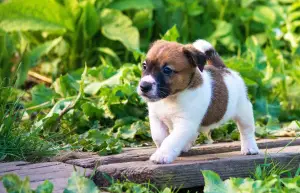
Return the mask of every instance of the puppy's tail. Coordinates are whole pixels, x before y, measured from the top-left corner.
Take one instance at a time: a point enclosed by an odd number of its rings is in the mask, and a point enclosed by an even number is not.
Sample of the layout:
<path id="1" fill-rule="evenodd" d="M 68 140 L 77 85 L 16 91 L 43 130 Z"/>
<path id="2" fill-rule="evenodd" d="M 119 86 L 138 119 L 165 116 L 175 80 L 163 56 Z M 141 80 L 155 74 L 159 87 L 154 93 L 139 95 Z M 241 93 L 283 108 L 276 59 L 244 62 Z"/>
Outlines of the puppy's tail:
<path id="1" fill-rule="evenodd" d="M 226 67 L 224 63 L 221 58 L 213 47 L 210 43 L 204 40 L 200 39 L 196 41 L 193 44 L 194 47 L 203 53 L 207 56 L 207 63 L 210 65 L 212 65 L 218 68 L 226 68 Z"/>

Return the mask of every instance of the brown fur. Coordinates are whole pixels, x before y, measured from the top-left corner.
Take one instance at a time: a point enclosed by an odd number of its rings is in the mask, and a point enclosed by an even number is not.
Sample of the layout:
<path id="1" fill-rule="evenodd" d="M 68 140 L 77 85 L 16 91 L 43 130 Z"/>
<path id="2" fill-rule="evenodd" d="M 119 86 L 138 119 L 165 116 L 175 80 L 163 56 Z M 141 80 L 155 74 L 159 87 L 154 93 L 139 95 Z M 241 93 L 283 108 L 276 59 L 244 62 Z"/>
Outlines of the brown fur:
<path id="1" fill-rule="evenodd" d="M 194 88 L 198 86 L 202 83 L 201 74 L 196 73 L 195 66 L 192 66 L 183 52 L 184 45 L 174 42 L 170 42 L 162 40 L 158 40 L 152 44 L 151 48 L 147 54 L 147 58 L 146 60 L 148 64 L 151 64 L 159 66 L 154 70 L 159 71 L 167 63 L 172 69 L 177 72 L 167 80 L 167 84 L 168 84 L 171 90 L 171 95 L 175 94 L 189 87 Z"/>
<path id="2" fill-rule="evenodd" d="M 226 68 L 226 67 L 220 56 L 218 54 L 214 49 L 207 51 L 204 53 L 208 56 L 207 60 L 207 64 L 209 65 L 216 66 L 214 67 L 222 69 Z"/>
<path id="3" fill-rule="evenodd" d="M 221 120 L 223 117 L 227 109 L 228 99 L 228 91 L 224 81 L 223 77 L 225 73 L 230 73 L 228 70 L 224 69 L 220 69 L 215 67 L 211 65 L 207 65 L 206 67 L 205 65 L 205 70 L 209 72 L 211 75 L 213 83 L 212 88 L 213 86 L 212 97 L 211 102 L 205 115 L 201 125 L 203 126 L 207 126 L 217 122 Z"/>

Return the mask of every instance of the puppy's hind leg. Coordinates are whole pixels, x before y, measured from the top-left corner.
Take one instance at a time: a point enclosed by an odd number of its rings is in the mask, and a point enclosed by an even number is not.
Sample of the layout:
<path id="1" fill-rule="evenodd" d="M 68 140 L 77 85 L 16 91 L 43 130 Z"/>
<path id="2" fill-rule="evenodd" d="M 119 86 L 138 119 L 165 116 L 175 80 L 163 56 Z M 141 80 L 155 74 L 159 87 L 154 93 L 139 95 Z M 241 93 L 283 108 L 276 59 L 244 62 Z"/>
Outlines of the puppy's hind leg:
<path id="1" fill-rule="evenodd" d="M 258 154 L 259 150 L 256 143 L 255 136 L 255 124 L 254 120 L 253 113 L 252 105 L 248 99 L 244 99 L 238 106 L 237 116 L 235 118 L 238 128 L 240 132 L 241 148 L 241 153 L 245 155 L 249 155 Z"/>

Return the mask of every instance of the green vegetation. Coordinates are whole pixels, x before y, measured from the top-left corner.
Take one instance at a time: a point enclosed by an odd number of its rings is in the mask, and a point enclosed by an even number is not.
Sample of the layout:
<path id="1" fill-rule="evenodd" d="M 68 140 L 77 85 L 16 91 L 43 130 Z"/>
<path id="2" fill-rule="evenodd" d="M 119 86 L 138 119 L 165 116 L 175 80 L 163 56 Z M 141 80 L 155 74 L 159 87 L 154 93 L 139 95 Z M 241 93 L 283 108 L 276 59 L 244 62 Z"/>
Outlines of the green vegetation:
<path id="1" fill-rule="evenodd" d="M 230 178 L 224 181 L 222 181 L 218 174 L 212 171 L 206 170 L 202 171 L 204 178 L 205 182 L 204 193 L 211 193 L 215 192 L 222 193 L 236 192 L 247 193 L 253 192 L 258 193 L 264 193 L 271 192 L 278 193 L 299 192 L 300 190 L 299 186 L 300 180 L 300 166 L 293 176 L 286 166 L 279 166 L 278 162 L 276 165 L 273 161 L 271 163 L 267 163 L 263 164 L 257 166 L 253 178 Z"/>
<path id="2" fill-rule="evenodd" d="M 133 1 L 67 0 L 63 1 L 49 0 L 46 9 L 44 3 L 34 0 L 22 1 L 10 0 L 0 4 L 0 53 L 2 85 L 12 90 L 16 99 L 9 98 L 1 104 L 12 103 L 24 107 L 16 112 L 22 113 L 22 117 L 13 125 L 15 132 L 27 131 L 27 135 L 15 140 L 26 141 L 24 137 L 33 136 L 57 148 L 76 149 L 83 151 L 96 151 L 100 154 L 119 153 L 124 146 L 138 146 L 151 142 L 146 107 L 136 93 L 136 88 L 141 72 L 140 64 L 151 41 L 159 38 L 186 43 L 202 38 L 212 42 L 229 67 L 241 73 L 248 86 L 249 96 L 254 105 L 258 136 L 266 137 L 300 117 L 299 104 L 300 41 L 299 30 L 299 2 L 279 1 L 225 1 L 221 3 L 217 1 Z M 213 138 L 218 141 L 238 140 L 239 136 L 235 124 L 229 123 L 212 133 Z M 20 159 L 20 154 L 3 150 L 1 159 Z M 9 87 L 10 83 L 16 75 L 15 87 Z M 33 82 L 32 73 L 42 76 Z M 206 137 L 200 136 L 198 142 L 203 143 Z M 4 136 L 4 141 L 12 141 L 7 138 L 13 134 Z M 23 154 L 23 159 L 33 157 Z M 14 112 L 7 108 L 4 113 Z M 84 64 L 88 65 L 85 72 Z M 43 148 L 48 146 L 42 143 Z M 296 125 L 295 130 L 300 130 Z"/>
<path id="3" fill-rule="evenodd" d="M 30 189 L 30 184 L 29 177 L 27 177 L 23 180 L 20 179 L 20 177 L 14 174 L 7 174 L 1 177 L 0 176 L 0 181 L 2 181 L 7 193 L 14 193 L 18 192 L 31 193 L 52 193 L 54 188 L 53 184 L 47 180 L 41 184 L 34 190 Z M 100 193 L 100 190 L 91 179 L 86 177 L 78 172 L 74 171 L 71 176 L 68 180 L 68 186 L 64 189 L 63 193 Z M 145 184 L 141 185 L 130 182 L 126 182 L 122 183 L 116 182 L 109 187 L 105 189 L 112 193 L 122 193 L 124 192 L 129 193 L 133 192 L 134 193 L 172 193 L 175 192 L 168 188 L 161 190 L 157 189 L 154 185 L 150 184 Z"/>
<path id="4" fill-rule="evenodd" d="M 273 161 L 267 161 L 267 156 L 265 163 L 257 166 L 255 172 L 252 177 L 246 178 L 230 178 L 224 181 L 222 181 L 218 174 L 212 171 L 206 170 L 201 171 L 205 182 L 204 193 L 231 193 L 238 192 L 247 193 L 256 192 L 262 193 L 273 192 L 278 193 L 299 192 L 300 175 L 300 166 L 294 174 L 291 173 L 287 166 L 280 166 L 280 164 Z M 47 193 L 52 193 L 54 187 L 51 181 L 46 180 L 33 191 L 30 187 L 30 182 L 27 176 L 23 181 L 16 174 L 6 174 L 0 178 L 8 193 L 19 192 L 38 193 L 42 192 Z M 116 182 L 112 181 L 111 185 L 103 190 L 113 193 L 124 193 L 122 192 L 131 193 L 175 193 L 180 190 L 173 190 L 169 188 L 165 188 L 161 190 L 149 183 L 143 184 L 137 184 L 129 181 L 121 182 Z M 98 193 L 100 191 L 93 181 L 78 172 L 74 171 L 72 175 L 68 180 L 68 184 L 63 193 L 87 193 L 85 192 Z"/>
<path id="5" fill-rule="evenodd" d="M 118 153 L 126 146 L 142 146 L 151 143 L 146 105 L 136 93 L 136 88 L 141 72 L 141 63 L 151 42 L 158 39 L 188 43 L 200 38 L 211 42 L 224 60 L 227 66 L 239 72 L 245 80 L 254 109 L 258 137 L 271 137 L 287 126 L 297 134 L 300 130 L 298 122 L 300 118 L 300 2 L 292 0 L 185 0 L 50 0 L 46 2 L 35 0 L 0 0 L 0 155 L 0 161 L 17 160 L 35 160 L 56 154 L 60 149 L 69 150 L 94 151 L 102 155 Z M 213 140 L 222 141 L 239 140 L 236 124 L 228 123 L 212 133 Z M 205 137 L 200 135 L 197 142 L 204 143 Z M 249 185 L 257 182 L 248 180 Z"/>

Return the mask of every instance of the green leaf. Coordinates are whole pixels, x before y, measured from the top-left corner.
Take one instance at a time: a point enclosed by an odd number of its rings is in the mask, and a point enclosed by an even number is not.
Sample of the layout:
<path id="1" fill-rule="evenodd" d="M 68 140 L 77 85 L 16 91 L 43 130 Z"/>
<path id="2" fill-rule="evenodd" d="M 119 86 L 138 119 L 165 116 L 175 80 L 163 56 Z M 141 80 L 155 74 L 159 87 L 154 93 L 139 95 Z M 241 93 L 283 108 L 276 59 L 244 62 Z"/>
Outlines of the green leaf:
<path id="1" fill-rule="evenodd" d="M 97 13 L 95 8 L 94 5 L 89 2 L 87 2 L 84 7 L 83 10 L 83 22 L 84 28 L 83 26 L 84 31 L 84 35 L 86 39 L 88 39 L 94 36 L 99 29 L 99 21 Z"/>
<path id="2" fill-rule="evenodd" d="M 115 59 L 115 61 L 119 64 L 121 64 L 120 58 L 118 56 L 113 50 L 107 47 L 99 47 L 98 50 L 100 53 L 103 53 Z"/>
<path id="3" fill-rule="evenodd" d="M 216 29 L 211 36 L 211 38 L 218 38 L 223 37 L 231 33 L 232 31 L 232 24 L 222 20 L 215 20 L 214 23 L 216 27 Z"/>
<path id="4" fill-rule="evenodd" d="M 252 188 L 254 181 L 253 179 L 248 178 L 242 179 L 244 178 L 231 178 L 225 181 L 226 191 L 226 192 L 230 193 L 241 192 L 245 193 L 248 192 L 253 192 Z"/>
<path id="5" fill-rule="evenodd" d="M 153 20 L 153 15 L 152 10 L 144 9 L 145 10 L 141 10 L 137 12 L 136 12 L 133 18 L 133 22 L 134 24 L 139 30 L 151 27 L 153 23 L 152 18 Z"/>
<path id="6" fill-rule="evenodd" d="M 205 183 L 204 192 L 207 193 L 226 193 L 226 191 L 224 183 L 219 176 L 219 175 L 212 171 L 208 170 L 203 170 L 202 172 L 204 179 Z"/>
<path id="7" fill-rule="evenodd" d="M 280 128 L 280 124 L 278 119 L 276 118 L 271 117 L 268 119 L 267 126 L 266 124 L 267 129 L 272 131 L 277 130 L 281 129 Z"/>
<path id="8" fill-rule="evenodd" d="M 57 94 L 51 89 L 47 87 L 43 84 L 39 84 L 41 85 L 37 85 L 31 89 L 30 93 L 31 93 L 32 100 L 31 101 L 30 106 L 37 105 L 47 102 L 48 102 L 55 98 Z"/>
<path id="9" fill-rule="evenodd" d="M 123 10 L 134 9 L 152 9 L 154 8 L 153 4 L 151 0 L 116 0 L 109 4 L 108 8 L 117 9 L 123 11 Z"/>
<path id="10" fill-rule="evenodd" d="M 25 177 L 25 180 L 23 181 L 15 174 L 6 174 L 0 178 L 0 181 L 1 179 L 4 186 L 8 193 L 19 193 L 17 192 L 26 193 L 32 193 L 32 191 L 30 187 L 30 182 L 28 177 Z"/>
<path id="11" fill-rule="evenodd" d="M 27 77 L 27 73 L 29 70 L 31 68 L 35 66 L 40 58 L 45 55 L 49 53 L 62 39 L 61 37 L 55 39 L 44 43 L 36 47 L 32 50 L 29 52 L 25 54 L 23 62 L 21 65 L 20 69 L 18 72 L 18 76 L 16 84 L 19 86 L 23 84 Z"/>
<path id="12" fill-rule="evenodd" d="M 169 188 L 165 188 L 162 193 L 172 193 L 173 191 Z"/>
<path id="13" fill-rule="evenodd" d="M 68 30 L 73 31 L 74 29 L 74 24 L 71 16 L 67 10 L 62 6 L 54 0 L 47 0 L 47 2 L 34 0 L 22 0 L 24 1 L 16 0 L 12 0 L 0 4 L 0 28 L 4 29 L 4 30 L 9 32 L 14 31 L 25 31 L 32 30 L 55 31 L 60 30 L 64 31 Z"/>
<path id="14" fill-rule="evenodd" d="M 134 50 L 138 50 L 139 48 L 139 33 L 136 27 L 133 27 L 130 18 L 123 14 L 121 11 L 108 9 L 104 9 L 100 14 L 100 20 L 102 28 L 102 32 L 104 36 L 112 40 L 117 40 L 121 42 L 126 48 L 133 51 Z"/>
<path id="15" fill-rule="evenodd" d="M 120 77 L 121 77 L 123 72 L 122 67 L 119 72 L 111 77 L 101 82 L 94 82 L 86 86 L 84 92 L 87 94 L 94 95 L 98 93 L 101 87 L 102 88 L 104 86 L 111 86 L 115 85 L 120 84 Z"/>
<path id="16" fill-rule="evenodd" d="M 171 28 L 163 35 L 161 39 L 169 41 L 177 41 L 177 40 L 180 36 L 178 31 L 177 28 L 176 24 Z"/>
<path id="17" fill-rule="evenodd" d="M 103 116 L 104 112 L 102 109 L 96 107 L 93 103 L 87 102 L 88 103 L 84 103 L 81 107 L 86 116 L 88 116 L 90 118 L 100 119 Z"/>
<path id="18" fill-rule="evenodd" d="M 266 6 L 259 6 L 255 8 L 253 15 L 253 19 L 258 22 L 263 23 L 267 25 L 272 25 L 276 20 L 276 15 L 272 9 Z"/>
<path id="19" fill-rule="evenodd" d="M 57 79 L 56 80 L 53 84 L 53 85 L 55 92 L 59 94 L 63 97 L 75 96 L 79 91 L 80 89 L 80 85 L 74 77 L 69 74 L 65 74 L 67 75 L 62 76 Z"/>
<path id="20" fill-rule="evenodd" d="M 196 16 L 202 14 L 204 11 L 204 7 L 199 5 L 199 2 L 197 1 L 193 1 L 192 3 L 188 4 L 187 8 L 188 10 L 188 15 L 192 16 Z"/>
<path id="21" fill-rule="evenodd" d="M 83 176 L 82 176 L 78 173 L 74 171 L 72 174 L 72 176 L 68 179 L 68 183 L 67 187 L 64 191 L 64 193 L 98 193 L 100 192 L 98 188 L 93 181 Z"/>
<path id="22" fill-rule="evenodd" d="M 37 188 L 35 192 L 36 193 L 51 193 L 53 192 L 53 188 L 54 188 L 53 184 L 47 180 L 45 180 L 42 185 L 41 183 Z"/>

